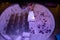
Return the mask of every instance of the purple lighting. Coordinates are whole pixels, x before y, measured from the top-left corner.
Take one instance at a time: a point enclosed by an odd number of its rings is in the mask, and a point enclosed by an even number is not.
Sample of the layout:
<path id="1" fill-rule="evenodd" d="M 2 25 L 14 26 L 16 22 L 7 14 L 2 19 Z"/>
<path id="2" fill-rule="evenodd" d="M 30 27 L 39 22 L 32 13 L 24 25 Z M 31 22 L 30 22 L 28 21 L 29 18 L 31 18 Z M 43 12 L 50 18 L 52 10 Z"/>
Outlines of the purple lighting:
<path id="1" fill-rule="evenodd" d="M 45 7 L 43 5 L 37 4 L 34 5 L 34 9 L 32 10 L 27 9 L 30 7 L 28 6 L 27 5 L 26 9 L 22 9 L 19 5 L 20 4 L 15 4 L 11 6 L 4 10 L 1 16 L 0 17 L 0 32 L 2 36 L 8 40 L 41 40 L 39 39 L 44 40 L 46 40 L 49 36 L 50 38 L 50 36 L 54 30 L 55 26 L 55 23 L 54 18 L 51 12 Z M 28 11 L 27 12 L 27 10 L 28 10 Z"/>

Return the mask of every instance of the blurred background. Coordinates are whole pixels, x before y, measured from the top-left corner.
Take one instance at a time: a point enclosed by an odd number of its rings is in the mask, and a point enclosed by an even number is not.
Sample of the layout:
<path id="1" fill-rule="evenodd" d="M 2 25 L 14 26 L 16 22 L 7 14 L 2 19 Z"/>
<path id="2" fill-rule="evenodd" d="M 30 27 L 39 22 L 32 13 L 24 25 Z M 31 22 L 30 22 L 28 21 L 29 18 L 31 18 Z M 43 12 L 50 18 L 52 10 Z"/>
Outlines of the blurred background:
<path id="1" fill-rule="evenodd" d="M 41 1 L 36 0 L 38 1 L 33 1 L 21 0 L 16 1 L 18 0 L 11 0 L 13 1 L 9 0 L 11 1 L 7 0 L 9 1 L 3 0 L 1 0 L 0 3 L 0 17 L 2 13 L 7 7 L 8 7 L 13 4 L 18 3 L 21 7 L 24 6 L 25 6 L 29 3 L 38 3 L 43 5 L 49 9 L 52 13 L 54 17 L 55 21 L 55 28 L 53 34 L 50 36 L 52 36 L 51 39 L 53 36 L 53 35 L 56 36 L 56 34 L 60 34 L 60 6 L 59 2 L 55 1 L 46 1 L 48 0 L 44 1 L 43 0 Z M 55 38 L 56 37 L 54 37 L 54 38 Z"/>

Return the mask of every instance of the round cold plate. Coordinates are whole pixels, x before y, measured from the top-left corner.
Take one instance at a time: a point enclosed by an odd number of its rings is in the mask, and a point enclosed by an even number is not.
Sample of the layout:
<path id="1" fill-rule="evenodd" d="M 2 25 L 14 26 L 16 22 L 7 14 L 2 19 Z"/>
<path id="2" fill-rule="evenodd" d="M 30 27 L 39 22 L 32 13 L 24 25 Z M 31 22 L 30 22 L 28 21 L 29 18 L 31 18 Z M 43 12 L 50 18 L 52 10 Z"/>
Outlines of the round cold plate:
<path id="1" fill-rule="evenodd" d="M 9 34 L 10 35 L 11 34 L 11 35 L 14 35 L 14 36 L 19 34 L 20 36 L 18 36 L 18 38 L 16 38 L 16 40 L 19 39 L 21 40 L 20 38 L 23 38 L 22 40 L 25 39 L 26 40 L 27 39 L 28 40 L 29 39 L 29 40 L 40 40 L 41 39 L 41 40 L 46 40 L 51 35 L 55 27 L 55 21 L 54 21 L 54 18 L 51 12 L 45 7 L 43 5 L 37 4 L 34 5 L 34 7 L 32 11 L 31 10 L 30 11 L 27 9 L 28 7 L 25 9 L 20 8 L 19 4 L 16 4 L 9 7 L 6 10 L 2 12 L 1 16 L 0 16 L 0 31 L 1 33 L 4 33 L 5 31 L 4 29 L 6 29 L 7 32 L 6 32 L 7 36 Z M 28 13 L 26 13 L 26 17 L 24 13 L 25 13 L 25 10 L 28 11 Z M 29 36 L 29 38 L 27 38 L 23 36 Z M 13 36 L 11 40 L 14 39 L 15 40 Z M 29 14 L 30 12 L 31 11 L 31 14 Z M 22 10 L 24 10 L 22 11 Z M 10 30 L 10 29 L 12 29 Z M 24 31 L 22 32 L 22 31 Z M 8 26 L 8 27 L 7 27 Z M 7 28 L 6 27 L 7 27 Z M 15 35 L 14 35 L 15 34 Z M 28 34 L 28 35 L 27 34 Z M 29 35 L 30 35 L 30 36 Z"/>

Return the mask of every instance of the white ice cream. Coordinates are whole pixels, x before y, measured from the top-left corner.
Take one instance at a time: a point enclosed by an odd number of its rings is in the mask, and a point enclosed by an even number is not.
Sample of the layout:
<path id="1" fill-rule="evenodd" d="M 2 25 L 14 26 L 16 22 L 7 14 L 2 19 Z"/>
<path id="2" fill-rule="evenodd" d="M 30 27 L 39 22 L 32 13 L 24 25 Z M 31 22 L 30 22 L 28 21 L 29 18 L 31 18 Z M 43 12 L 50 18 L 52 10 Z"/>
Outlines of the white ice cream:
<path id="1" fill-rule="evenodd" d="M 33 11 L 29 11 L 28 19 L 28 23 L 30 21 L 35 21 L 34 12 Z"/>

